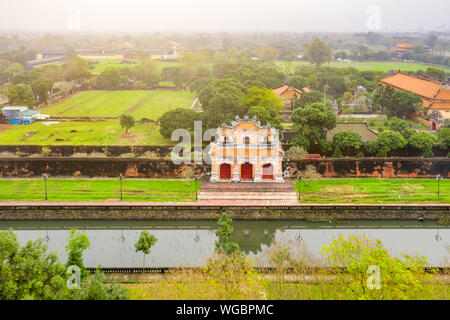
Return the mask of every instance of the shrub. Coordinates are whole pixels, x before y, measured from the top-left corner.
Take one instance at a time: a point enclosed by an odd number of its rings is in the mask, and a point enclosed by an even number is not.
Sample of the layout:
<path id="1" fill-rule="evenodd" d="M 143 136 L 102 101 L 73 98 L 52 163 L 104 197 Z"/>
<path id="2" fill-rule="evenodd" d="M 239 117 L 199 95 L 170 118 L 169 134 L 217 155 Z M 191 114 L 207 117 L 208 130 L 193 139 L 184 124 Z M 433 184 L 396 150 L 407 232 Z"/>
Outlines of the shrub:
<path id="1" fill-rule="evenodd" d="M 435 156 L 432 150 L 432 147 L 430 146 L 428 146 L 425 151 L 423 155 L 424 158 L 434 158 Z"/>
<path id="2" fill-rule="evenodd" d="M 47 156 L 50 155 L 52 151 L 50 147 L 46 146 L 42 147 L 42 153 L 45 155 L 43 156 Z"/>
<path id="3" fill-rule="evenodd" d="M 307 165 L 305 170 L 301 171 L 300 174 L 304 180 L 305 179 L 308 180 L 308 179 L 312 180 L 315 179 L 319 179 L 322 177 L 317 171 L 316 167 L 313 165 Z"/>
<path id="4" fill-rule="evenodd" d="M 332 158 L 343 158 L 343 155 L 341 151 L 339 146 L 336 146 L 334 152 L 332 156 Z"/>
<path id="5" fill-rule="evenodd" d="M 361 151 L 357 153 L 356 158 L 364 158 L 364 156 L 363 151 L 362 153 Z"/>
<path id="6" fill-rule="evenodd" d="M 285 155 L 288 159 L 293 160 L 299 160 L 304 158 L 307 153 L 304 149 L 298 146 L 293 146 L 295 147 L 292 147 L 287 151 Z"/>

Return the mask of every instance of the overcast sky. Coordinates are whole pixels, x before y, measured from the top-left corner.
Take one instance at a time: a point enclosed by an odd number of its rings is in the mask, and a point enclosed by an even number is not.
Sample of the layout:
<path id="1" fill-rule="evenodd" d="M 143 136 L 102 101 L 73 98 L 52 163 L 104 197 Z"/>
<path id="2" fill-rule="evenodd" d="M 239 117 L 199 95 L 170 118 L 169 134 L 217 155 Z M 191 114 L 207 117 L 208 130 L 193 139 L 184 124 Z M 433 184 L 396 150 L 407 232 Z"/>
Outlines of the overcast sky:
<path id="1" fill-rule="evenodd" d="M 431 30 L 439 31 L 450 30 L 450 0 L 300 0 L 144 0 L 0 0 L 0 30 L 49 31 L 113 32 L 120 31 L 124 32 L 185 31 L 278 31 L 299 32 L 320 31 L 341 32 L 356 32 L 377 31 L 381 32 Z"/>

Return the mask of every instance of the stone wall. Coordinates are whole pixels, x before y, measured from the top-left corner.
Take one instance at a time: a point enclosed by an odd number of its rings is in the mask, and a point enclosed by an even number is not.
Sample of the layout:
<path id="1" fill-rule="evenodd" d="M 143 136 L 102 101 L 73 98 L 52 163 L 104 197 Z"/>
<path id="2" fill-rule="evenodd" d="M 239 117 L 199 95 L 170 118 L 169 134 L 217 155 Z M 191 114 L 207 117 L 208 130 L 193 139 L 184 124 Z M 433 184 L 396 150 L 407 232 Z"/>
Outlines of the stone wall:
<path id="1" fill-rule="evenodd" d="M 156 178 L 161 177 L 177 177 L 188 165 L 176 165 L 169 160 L 153 159 L 119 158 L 78 158 L 44 157 L 42 158 L 0 158 L 0 177 L 32 177 L 40 176 L 45 173 L 51 176 L 66 176 L 71 177 L 75 176 L 92 177 L 116 177 L 121 174 L 128 177 Z M 387 178 L 402 177 L 434 177 L 438 174 L 445 178 L 449 178 L 450 158 L 423 159 L 419 158 L 380 158 L 348 159 L 312 159 L 284 162 L 284 171 L 289 171 L 289 177 L 297 177 L 300 172 L 306 169 L 308 165 L 312 165 L 324 177 L 383 177 Z M 192 165 L 200 175 L 210 172 L 210 165 Z"/>

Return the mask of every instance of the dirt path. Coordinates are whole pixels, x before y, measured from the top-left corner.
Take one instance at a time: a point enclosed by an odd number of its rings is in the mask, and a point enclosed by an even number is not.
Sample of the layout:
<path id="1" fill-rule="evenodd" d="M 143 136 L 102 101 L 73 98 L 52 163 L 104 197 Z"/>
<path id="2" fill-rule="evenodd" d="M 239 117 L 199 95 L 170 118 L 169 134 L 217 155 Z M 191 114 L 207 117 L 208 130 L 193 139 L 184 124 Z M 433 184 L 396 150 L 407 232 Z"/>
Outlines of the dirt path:
<path id="1" fill-rule="evenodd" d="M 153 92 L 150 92 L 146 95 L 138 102 L 129 109 L 124 112 L 124 114 L 130 114 L 135 111 L 139 108 L 153 96 Z"/>
<path id="2" fill-rule="evenodd" d="M 11 128 L 12 128 L 13 125 L 9 124 L 0 124 L 0 132 L 3 131 L 7 130 Z"/>

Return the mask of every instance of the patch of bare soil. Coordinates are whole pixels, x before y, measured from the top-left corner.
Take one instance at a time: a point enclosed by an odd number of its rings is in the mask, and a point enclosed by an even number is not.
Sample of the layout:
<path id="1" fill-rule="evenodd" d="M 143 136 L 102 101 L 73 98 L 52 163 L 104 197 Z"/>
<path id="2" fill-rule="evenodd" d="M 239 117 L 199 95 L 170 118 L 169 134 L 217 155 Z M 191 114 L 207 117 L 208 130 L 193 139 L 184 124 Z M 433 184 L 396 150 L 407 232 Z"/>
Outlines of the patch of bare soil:
<path id="1" fill-rule="evenodd" d="M 133 133 L 131 134 L 122 134 L 117 136 L 119 143 L 119 144 L 124 142 L 133 145 L 138 145 L 142 138 L 142 134 L 137 134 Z"/>
<path id="2" fill-rule="evenodd" d="M 0 132 L 11 128 L 13 125 L 11 124 L 0 124 Z"/>

